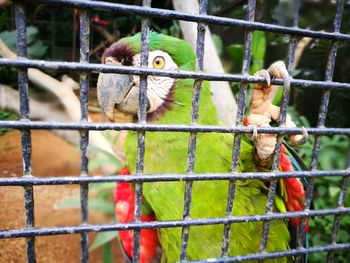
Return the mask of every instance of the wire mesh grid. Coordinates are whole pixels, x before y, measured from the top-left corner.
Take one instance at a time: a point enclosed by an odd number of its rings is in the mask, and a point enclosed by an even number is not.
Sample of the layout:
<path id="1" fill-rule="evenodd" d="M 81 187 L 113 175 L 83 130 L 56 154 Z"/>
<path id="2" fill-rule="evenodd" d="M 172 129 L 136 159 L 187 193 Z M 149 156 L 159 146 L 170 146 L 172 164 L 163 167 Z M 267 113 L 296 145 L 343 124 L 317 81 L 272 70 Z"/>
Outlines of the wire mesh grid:
<path id="1" fill-rule="evenodd" d="M 256 0 L 248 0 L 247 20 L 241 20 L 207 15 L 208 0 L 201 0 L 199 14 L 188 14 L 170 10 L 151 8 L 151 0 L 143 0 L 142 6 L 134 6 L 98 1 L 70 0 L 42 0 L 45 4 L 61 5 L 80 9 L 80 63 L 68 62 L 43 61 L 27 59 L 25 1 L 16 2 L 16 16 L 18 59 L 0 59 L 0 65 L 17 67 L 20 98 L 20 121 L 0 121 L 0 127 L 17 129 L 21 131 L 22 154 L 24 167 L 22 177 L 0 179 L 0 186 L 24 186 L 26 225 L 25 229 L 7 230 L 0 230 L 0 238 L 12 238 L 25 237 L 27 242 L 27 262 L 35 262 L 35 237 L 64 234 L 81 233 L 81 262 L 88 262 L 88 232 L 134 230 L 133 262 L 140 262 L 140 230 L 145 228 L 152 229 L 175 227 L 182 227 L 180 262 L 187 262 L 187 247 L 191 226 L 224 224 L 221 258 L 210 259 L 210 262 L 236 262 L 293 256 L 299 261 L 302 255 L 320 252 L 327 252 L 327 262 L 334 262 L 334 252 L 350 248 L 350 243 L 336 243 L 342 216 L 350 214 L 350 208 L 344 206 L 345 195 L 350 174 L 350 170 L 317 171 L 317 163 L 320 151 L 320 136 L 336 134 L 350 135 L 350 128 L 326 128 L 325 123 L 331 89 L 350 90 L 350 83 L 340 83 L 332 81 L 337 50 L 338 41 L 350 41 L 350 34 L 339 33 L 343 9 L 343 0 L 338 0 L 334 23 L 334 32 L 321 32 L 298 28 L 300 0 L 296 1 L 296 8 L 292 28 L 262 23 L 254 21 L 256 4 Z M 292 71 L 298 35 L 330 40 L 331 44 L 324 81 L 302 80 L 298 79 L 272 80 L 273 84 L 284 86 L 279 127 L 257 127 L 257 133 L 277 134 L 278 138 L 271 172 L 241 173 L 237 170 L 240 150 L 241 134 L 253 132 L 253 128 L 243 126 L 243 117 L 248 83 L 264 83 L 264 78 L 248 75 L 249 71 L 252 46 L 252 34 L 255 29 L 289 35 L 288 72 Z M 118 14 L 129 14 L 142 16 L 141 46 L 141 67 L 115 66 L 89 63 L 89 11 L 93 9 L 114 12 Z M 29 117 L 27 68 L 64 70 L 80 72 L 81 121 L 72 123 L 30 121 Z M 283 128 L 287 112 L 290 87 L 322 89 L 322 98 L 318 117 L 317 128 L 307 128 L 308 134 L 315 136 L 311 167 L 309 171 L 278 172 L 279 158 L 283 135 L 302 133 L 302 128 Z M 89 72 L 118 73 L 140 75 L 140 90 L 138 123 L 96 123 L 88 122 L 88 110 Z M 166 19 L 173 19 L 197 22 L 196 72 L 179 72 L 147 68 L 148 52 L 149 18 L 156 16 Z M 31 173 L 31 129 L 63 129 L 80 131 L 81 167 L 81 175 L 74 177 L 36 178 Z M 93 177 L 88 175 L 88 134 L 90 130 L 129 130 L 136 131 L 138 135 L 137 150 L 136 176 L 113 176 Z M 195 78 L 193 91 L 191 125 L 178 125 L 174 124 L 160 125 L 146 123 L 146 96 L 148 75 L 168 76 L 175 78 Z M 77 226 L 49 228 L 36 228 L 34 221 L 34 206 L 33 185 L 63 185 L 65 184 L 79 184 L 81 188 L 80 196 L 81 208 L 81 225 Z M 88 225 L 88 200 L 89 184 L 97 182 L 135 182 L 135 218 L 133 222 L 121 224 Z M 244 27 L 246 31 L 243 65 L 241 75 L 203 73 L 204 41 L 207 24 Z M 190 133 L 186 174 L 144 174 L 145 135 L 147 131 L 161 132 L 166 131 Z M 197 125 L 200 89 L 203 80 L 233 81 L 241 83 L 239 93 L 237 119 L 234 127 L 204 126 Z M 142 194 L 142 186 L 144 182 L 166 182 L 169 181 L 185 181 L 183 220 L 145 222 L 141 222 Z M 194 174 L 194 165 L 196 154 L 196 139 L 199 132 L 235 133 L 230 173 L 223 174 L 208 173 L 204 174 Z M 192 182 L 202 180 L 229 180 L 229 187 L 226 214 L 224 218 L 211 218 L 191 219 Z M 265 215 L 233 216 L 235 180 L 262 179 L 271 181 L 269 188 Z M 263 221 L 263 230 L 259 253 L 228 258 L 228 248 L 230 240 L 230 228 L 233 223 Z M 309 178 L 303 211 L 278 213 L 272 211 L 278 178 Z M 267 253 L 266 248 L 269 231 L 269 222 L 274 219 L 301 218 L 303 223 L 298 234 L 297 248 Z M 315 178 L 325 176 L 343 176 L 337 208 L 321 210 L 310 210 Z M 303 242 L 306 217 L 334 215 L 333 228 L 329 245 L 305 248 Z M 205 259 L 191 262 L 207 262 Z"/>

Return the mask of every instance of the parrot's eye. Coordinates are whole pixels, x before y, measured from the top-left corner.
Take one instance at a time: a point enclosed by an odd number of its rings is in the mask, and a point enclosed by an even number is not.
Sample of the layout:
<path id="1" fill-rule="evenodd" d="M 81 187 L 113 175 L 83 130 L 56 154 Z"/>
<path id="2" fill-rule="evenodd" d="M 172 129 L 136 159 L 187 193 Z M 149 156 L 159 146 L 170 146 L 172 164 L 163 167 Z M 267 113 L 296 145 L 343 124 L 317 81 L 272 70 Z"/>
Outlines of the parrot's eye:
<path id="1" fill-rule="evenodd" d="M 157 69 L 161 69 L 164 68 L 165 62 L 164 58 L 160 56 L 157 56 L 153 61 L 153 67 Z"/>

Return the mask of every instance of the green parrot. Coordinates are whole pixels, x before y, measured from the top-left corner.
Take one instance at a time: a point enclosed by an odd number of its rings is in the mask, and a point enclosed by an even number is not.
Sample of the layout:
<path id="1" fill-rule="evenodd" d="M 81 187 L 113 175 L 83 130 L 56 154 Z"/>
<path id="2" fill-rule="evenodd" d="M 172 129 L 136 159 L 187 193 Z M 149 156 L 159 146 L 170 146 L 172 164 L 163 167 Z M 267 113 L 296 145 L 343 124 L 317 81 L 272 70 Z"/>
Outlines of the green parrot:
<path id="1" fill-rule="evenodd" d="M 161 124 L 191 124 L 192 91 L 194 83 L 194 79 L 173 79 L 169 77 L 149 76 L 147 88 L 147 122 Z M 186 174 L 189 137 L 189 133 L 179 132 L 146 132 L 145 141 L 144 174 Z M 116 121 L 121 114 L 127 114 L 137 121 L 140 76 L 100 73 L 98 81 L 98 97 L 102 110 L 111 121 Z M 183 220 L 185 182 L 153 182 L 143 184 L 144 200 L 143 204 L 145 216 L 149 213 L 155 214 L 156 221 Z M 149 33 L 149 55 L 148 64 L 149 68 L 169 70 L 195 71 L 195 55 L 190 45 L 183 40 L 153 32 Z M 232 134 L 214 133 L 197 133 L 197 140 L 194 173 L 226 173 L 230 171 L 234 138 Z M 193 181 L 191 212 L 191 219 L 225 217 L 228 195 L 229 184 L 227 180 Z M 220 257 L 224 225 L 190 226 L 187 252 L 188 260 L 200 260 Z M 265 213 L 268 188 L 268 182 L 253 180 L 237 180 L 233 212 L 234 216 L 260 215 Z M 232 223 L 228 255 L 233 256 L 258 253 L 261 242 L 263 222 Z M 130 37 L 123 38 L 106 49 L 103 56 L 103 63 L 114 65 L 140 66 L 140 33 Z M 157 235 L 162 251 L 161 262 L 176 262 L 180 260 L 181 240 L 181 227 L 159 229 Z M 288 228 L 288 220 L 271 220 L 266 251 L 270 252 L 290 249 L 290 234 Z M 211 97 L 208 82 L 204 81 L 201 86 L 198 125 L 220 125 Z M 247 136 L 242 136 L 238 171 L 243 173 L 258 171 L 254 161 L 255 149 Z M 127 161 L 126 165 L 131 174 L 135 174 L 137 150 L 137 132 L 129 132 L 124 147 Z M 122 218 L 123 213 L 133 214 L 133 202 L 117 204 L 118 222 L 132 221 L 131 216 Z M 264 262 L 290 262 L 291 258 L 268 259 Z M 141 262 L 150 262 L 151 258 L 143 257 L 142 229 L 141 234 Z M 281 200 L 281 196 L 277 193 L 275 201 Z M 118 199 L 123 191 L 121 190 L 116 195 Z M 283 205 L 278 210 L 287 211 Z M 132 255 L 129 247 L 127 254 Z"/>

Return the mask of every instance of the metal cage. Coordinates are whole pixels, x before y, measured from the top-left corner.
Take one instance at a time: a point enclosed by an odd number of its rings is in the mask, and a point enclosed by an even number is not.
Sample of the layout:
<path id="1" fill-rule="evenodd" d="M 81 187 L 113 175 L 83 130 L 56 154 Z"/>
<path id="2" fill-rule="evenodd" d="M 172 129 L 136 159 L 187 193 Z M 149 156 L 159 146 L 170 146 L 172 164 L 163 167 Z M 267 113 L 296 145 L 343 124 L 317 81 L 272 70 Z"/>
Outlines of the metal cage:
<path id="1" fill-rule="evenodd" d="M 294 17 L 294 27 L 287 27 L 262 23 L 254 21 L 256 0 L 248 0 L 247 20 L 241 20 L 207 15 L 207 0 L 201 0 L 199 14 L 195 15 L 169 10 L 150 8 L 151 0 L 143 0 L 143 6 L 131 6 L 100 1 L 70 0 L 42 0 L 41 2 L 55 6 L 60 5 L 80 9 L 80 63 L 70 62 L 54 62 L 27 59 L 25 1 L 16 2 L 16 16 L 18 59 L 0 59 L 0 65 L 12 66 L 18 70 L 18 83 L 20 94 L 20 121 L 0 121 L 0 128 L 13 128 L 21 131 L 22 154 L 24 167 L 22 177 L 14 178 L 0 178 L 0 186 L 22 186 L 24 190 L 26 218 L 26 225 L 25 229 L 0 230 L 0 239 L 26 237 L 28 262 L 35 262 L 35 237 L 64 234 L 81 233 L 81 262 L 88 262 L 88 232 L 128 230 L 134 230 L 134 239 L 133 262 L 139 262 L 140 229 L 153 228 L 182 227 L 181 255 L 178 261 L 187 262 L 187 244 L 190 226 L 217 224 L 223 224 L 224 228 L 221 258 L 210 259 L 210 262 L 236 262 L 294 256 L 298 259 L 305 254 L 321 252 L 327 252 L 327 262 L 333 262 L 335 251 L 350 249 L 350 243 L 336 243 L 342 215 L 350 215 L 350 207 L 344 207 L 345 194 L 350 174 L 350 170 L 328 171 L 318 171 L 317 162 L 320 150 L 320 135 L 342 134 L 350 135 L 350 128 L 326 128 L 325 123 L 330 95 L 332 89 L 350 90 L 350 83 L 332 82 L 337 49 L 339 41 L 350 41 L 350 34 L 339 33 L 343 10 L 344 0 L 338 0 L 333 32 L 322 32 L 298 28 L 298 16 L 300 1 L 296 1 L 297 5 Z M 323 81 L 291 79 L 290 83 L 285 83 L 281 80 L 272 80 L 273 84 L 284 86 L 279 127 L 257 128 L 258 133 L 278 134 L 278 139 L 272 172 L 237 173 L 241 134 L 254 132 L 252 128 L 242 126 L 248 83 L 262 83 L 265 79 L 249 75 L 253 30 L 269 31 L 289 36 L 288 70 L 291 72 L 294 59 L 297 36 L 304 36 L 330 40 L 330 45 L 327 66 Z M 129 14 L 142 16 L 142 32 L 141 67 L 115 66 L 89 63 L 89 13 L 92 9 L 108 11 L 118 14 Z M 27 68 L 63 70 L 80 72 L 81 121 L 68 123 L 29 121 Z M 92 123 L 87 120 L 87 106 L 89 86 L 88 79 L 88 72 L 118 73 L 139 75 L 141 80 L 140 105 L 138 123 Z M 290 87 L 322 89 L 322 96 L 316 128 L 308 128 L 307 133 L 315 137 L 311 167 L 309 171 L 289 172 L 278 172 L 280 151 L 283 135 L 302 133 L 302 128 L 283 128 L 288 106 Z M 149 22 L 149 17 L 156 17 L 196 22 L 198 26 L 195 72 L 179 72 L 147 69 Z M 63 129 L 80 131 L 81 143 L 81 175 L 73 177 L 37 178 L 31 175 L 31 133 L 32 129 Z M 97 177 L 89 176 L 87 167 L 88 163 L 87 151 L 89 130 L 128 130 L 137 131 L 138 135 L 137 176 L 109 176 Z M 154 75 L 195 79 L 192 104 L 192 125 L 158 125 L 146 123 L 145 95 L 148 75 Z M 62 185 L 64 184 L 78 184 L 81 188 L 81 225 L 68 227 L 36 228 L 34 221 L 34 206 L 33 185 Z M 136 192 L 134 222 L 123 224 L 88 225 L 88 198 L 89 184 L 97 182 L 134 182 Z M 241 74 L 215 74 L 203 73 L 204 38 L 207 24 L 243 27 L 246 31 L 243 66 Z M 147 131 L 161 132 L 166 131 L 191 133 L 188 149 L 188 172 L 184 174 L 165 174 L 151 175 L 143 173 L 145 135 Z M 307 217 L 321 216 L 334 215 L 333 228 L 329 244 L 317 247 L 305 248 L 302 242 L 304 232 L 300 231 L 296 249 L 266 253 L 266 245 L 269 232 L 269 222 L 275 219 L 302 218 L 302 230 L 305 226 Z M 233 81 L 241 83 L 239 95 L 236 125 L 231 127 L 203 126 L 197 125 L 199 94 L 202 80 Z M 142 183 L 157 181 L 186 181 L 185 202 L 183 220 L 147 222 L 141 222 Z M 224 174 L 194 174 L 196 135 L 203 132 L 231 133 L 235 135 L 232 158 L 231 172 Z M 192 182 L 200 180 L 229 180 L 229 184 L 226 217 L 219 218 L 191 219 L 190 211 Z M 235 186 L 235 180 L 244 180 L 253 178 L 271 180 L 265 214 L 248 216 L 232 216 Z M 303 212 L 273 213 L 273 203 L 278 178 L 290 178 L 308 177 L 310 183 L 307 189 Z M 227 257 L 231 223 L 263 221 L 263 233 L 259 253 L 232 257 Z M 325 176 L 343 176 L 337 208 L 322 210 L 309 210 L 314 187 L 313 178 Z M 195 262 L 209 262 L 203 259 Z"/>

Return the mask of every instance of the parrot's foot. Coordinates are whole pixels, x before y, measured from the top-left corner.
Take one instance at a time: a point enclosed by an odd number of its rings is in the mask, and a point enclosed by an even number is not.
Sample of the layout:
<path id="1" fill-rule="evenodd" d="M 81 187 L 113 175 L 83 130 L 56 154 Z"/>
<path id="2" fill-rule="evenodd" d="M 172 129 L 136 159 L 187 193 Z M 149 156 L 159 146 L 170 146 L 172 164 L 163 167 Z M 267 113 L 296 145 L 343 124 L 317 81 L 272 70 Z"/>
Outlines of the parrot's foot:
<path id="1" fill-rule="evenodd" d="M 302 125 L 302 131 L 303 129 L 302 135 L 298 134 L 289 136 L 289 138 L 292 144 L 296 146 L 302 145 L 306 143 L 308 139 L 308 133 L 306 129 Z"/>
<path id="2" fill-rule="evenodd" d="M 265 79 L 266 81 L 266 85 L 268 88 L 271 84 L 271 79 L 270 74 L 268 70 L 262 69 L 263 70 L 259 70 L 256 74 L 255 72 L 255 76 L 261 77 Z M 261 85 L 255 85 L 257 86 L 253 88 L 256 88 L 261 87 Z"/>
<path id="3" fill-rule="evenodd" d="M 284 62 L 282 61 L 277 61 L 270 65 L 270 66 L 268 69 L 268 71 L 271 77 L 274 79 L 274 78 L 283 79 L 290 76 L 287 70 Z"/>

